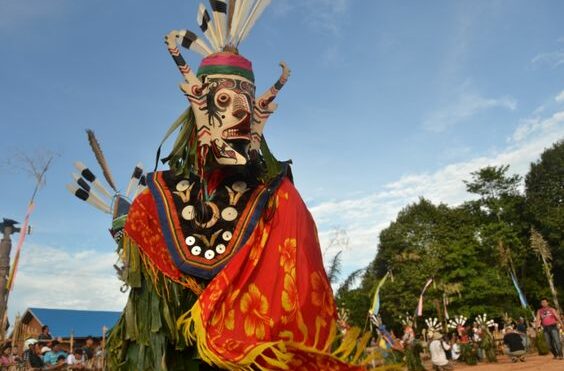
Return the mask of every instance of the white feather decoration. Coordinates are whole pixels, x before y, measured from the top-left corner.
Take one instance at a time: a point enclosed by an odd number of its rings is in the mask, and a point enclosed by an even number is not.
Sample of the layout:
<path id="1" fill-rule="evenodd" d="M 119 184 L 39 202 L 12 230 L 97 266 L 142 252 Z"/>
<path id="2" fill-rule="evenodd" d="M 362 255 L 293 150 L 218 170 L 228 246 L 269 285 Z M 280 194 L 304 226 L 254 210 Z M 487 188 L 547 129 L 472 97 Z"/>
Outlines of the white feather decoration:
<path id="1" fill-rule="evenodd" d="M 111 214 L 111 210 L 109 206 L 102 201 L 97 197 L 90 193 L 82 189 L 76 184 L 67 184 L 66 187 L 69 192 L 105 213 Z"/>
<path id="2" fill-rule="evenodd" d="M 229 32 L 229 40 L 234 46 L 237 42 L 236 37 L 240 27 L 242 24 L 243 17 L 247 17 L 246 16 L 250 7 L 249 4 L 251 4 L 250 0 L 237 0 L 235 3 L 235 7 L 232 21 L 231 26 Z"/>
<path id="3" fill-rule="evenodd" d="M 252 9 L 250 10 L 249 14 L 239 32 L 237 38 L 237 44 L 246 38 L 251 29 L 267 6 L 270 4 L 271 0 L 257 0 Z"/>
<path id="4" fill-rule="evenodd" d="M 210 18 L 206 8 L 201 2 L 198 9 L 197 22 L 205 36 L 211 44 L 213 52 L 216 52 L 220 50 L 220 45 L 219 40 L 215 33 L 213 21 Z"/>
<path id="5" fill-rule="evenodd" d="M 191 41 L 189 49 L 194 51 L 200 54 L 205 57 L 213 53 L 211 49 L 205 42 L 205 41 L 199 38 L 192 32 L 185 30 L 183 30 L 178 32 L 179 37 L 186 38 Z"/>
<path id="6" fill-rule="evenodd" d="M 215 29 L 215 33 L 218 37 L 218 40 L 220 48 L 224 47 L 226 43 L 226 26 L 227 28 L 226 19 L 226 12 L 222 12 L 221 10 L 227 10 L 227 4 L 225 0 L 210 0 L 210 5 L 212 6 L 212 10 Z"/>

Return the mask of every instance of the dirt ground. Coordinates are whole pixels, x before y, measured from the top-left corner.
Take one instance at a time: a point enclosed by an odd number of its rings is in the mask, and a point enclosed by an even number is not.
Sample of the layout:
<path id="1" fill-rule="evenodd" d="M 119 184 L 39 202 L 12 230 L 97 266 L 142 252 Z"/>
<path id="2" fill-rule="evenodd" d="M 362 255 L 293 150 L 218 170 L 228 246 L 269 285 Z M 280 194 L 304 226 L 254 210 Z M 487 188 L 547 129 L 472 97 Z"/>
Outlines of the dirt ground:
<path id="1" fill-rule="evenodd" d="M 526 355 L 526 361 L 514 363 L 506 356 L 498 356 L 498 363 L 487 363 L 481 362 L 475 366 L 469 366 L 463 363 L 456 363 L 454 370 L 475 371 L 504 371 L 509 370 L 513 371 L 528 370 L 557 371 L 564 371 L 564 360 L 555 360 L 551 354 L 546 356 L 530 355 Z M 428 371 L 432 369 L 431 367 L 427 367 Z"/>

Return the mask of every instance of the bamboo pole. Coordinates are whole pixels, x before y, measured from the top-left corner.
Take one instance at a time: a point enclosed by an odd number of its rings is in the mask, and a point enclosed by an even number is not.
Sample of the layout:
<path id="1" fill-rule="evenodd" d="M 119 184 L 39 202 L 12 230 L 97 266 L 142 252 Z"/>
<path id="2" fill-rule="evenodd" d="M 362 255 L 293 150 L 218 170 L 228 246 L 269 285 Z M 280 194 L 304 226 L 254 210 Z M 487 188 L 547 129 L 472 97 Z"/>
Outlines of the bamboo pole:
<path id="1" fill-rule="evenodd" d="M 20 334 L 21 330 L 21 317 L 19 313 L 16 316 L 15 320 L 14 329 L 12 333 L 11 345 L 12 349 L 19 341 Z"/>

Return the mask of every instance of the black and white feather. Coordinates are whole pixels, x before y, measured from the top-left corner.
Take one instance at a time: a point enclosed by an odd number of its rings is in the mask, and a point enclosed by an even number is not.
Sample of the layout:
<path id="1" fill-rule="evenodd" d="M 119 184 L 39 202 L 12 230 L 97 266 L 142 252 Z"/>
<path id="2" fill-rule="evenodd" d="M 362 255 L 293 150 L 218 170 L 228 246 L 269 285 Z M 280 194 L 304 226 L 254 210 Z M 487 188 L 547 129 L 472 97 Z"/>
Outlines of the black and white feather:
<path id="1" fill-rule="evenodd" d="M 67 190 L 78 198 L 100 210 L 115 217 L 121 216 L 131 203 L 133 199 L 143 191 L 146 187 L 146 175 L 144 174 L 142 165 L 138 164 L 135 168 L 130 179 L 125 195 L 123 195 L 118 191 L 111 193 L 88 167 L 81 162 L 76 162 L 74 165 L 78 172 L 72 174 L 73 179 L 73 183 L 66 185 Z"/>
<path id="2" fill-rule="evenodd" d="M 179 31 L 179 37 L 182 38 L 182 45 L 186 48 L 194 51 L 204 56 L 219 52 L 229 47 L 235 48 L 248 36 L 250 31 L 256 23 L 266 8 L 271 2 L 271 0 L 209 0 L 211 10 L 211 14 L 203 3 L 199 4 L 197 15 L 197 23 L 207 42 L 190 31 Z"/>
<path id="3" fill-rule="evenodd" d="M 181 44 L 184 48 L 195 51 L 203 56 L 208 56 L 206 55 L 212 54 L 212 49 L 201 39 L 197 35 L 190 31 L 186 30 L 178 31 L 178 36 L 182 39 Z"/>

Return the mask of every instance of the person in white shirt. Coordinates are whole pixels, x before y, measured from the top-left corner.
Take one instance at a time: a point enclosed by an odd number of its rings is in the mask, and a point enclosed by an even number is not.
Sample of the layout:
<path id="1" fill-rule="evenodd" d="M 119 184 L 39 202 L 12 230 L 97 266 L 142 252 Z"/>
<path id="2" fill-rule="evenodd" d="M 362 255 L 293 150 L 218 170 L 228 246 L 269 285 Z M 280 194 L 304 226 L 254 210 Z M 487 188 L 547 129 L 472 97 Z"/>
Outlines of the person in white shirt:
<path id="1" fill-rule="evenodd" d="M 452 364 L 450 364 L 446 356 L 446 351 L 450 350 L 450 346 L 447 342 L 443 341 L 443 335 L 439 332 L 433 332 L 433 339 L 430 344 L 429 347 L 433 369 L 439 371 L 448 370 L 452 370 L 453 368 Z"/>
<path id="2" fill-rule="evenodd" d="M 66 362 L 68 366 L 68 369 L 73 370 L 77 370 L 84 369 L 85 367 L 85 361 L 83 353 L 83 349 L 79 348 L 78 348 L 73 351 L 73 353 L 68 356 Z"/>
<path id="3" fill-rule="evenodd" d="M 455 333 L 454 332 L 451 343 L 452 352 L 451 350 L 452 359 L 453 361 L 457 361 L 460 357 L 461 349 L 460 350 L 459 338 L 457 334 Z"/>

